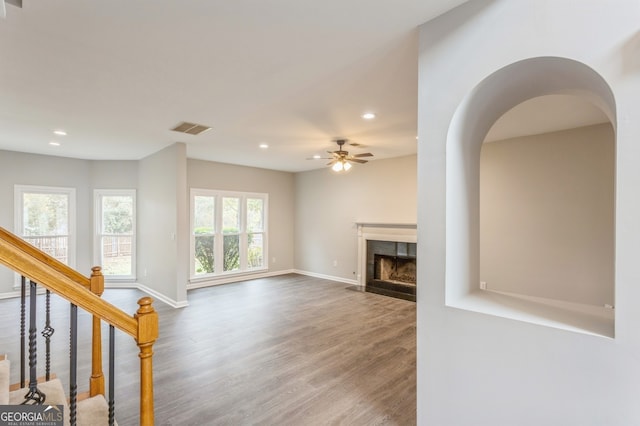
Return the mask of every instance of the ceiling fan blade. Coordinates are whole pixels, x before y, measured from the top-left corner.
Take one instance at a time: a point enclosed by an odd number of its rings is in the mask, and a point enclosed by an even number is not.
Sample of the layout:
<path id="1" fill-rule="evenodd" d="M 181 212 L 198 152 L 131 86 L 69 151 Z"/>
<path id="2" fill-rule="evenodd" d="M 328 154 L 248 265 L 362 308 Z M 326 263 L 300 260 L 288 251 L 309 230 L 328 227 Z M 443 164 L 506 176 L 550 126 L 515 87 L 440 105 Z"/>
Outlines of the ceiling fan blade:
<path id="1" fill-rule="evenodd" d="M 367 160 L 359 159 L 363 157 L 373 157 L 374 155 L 368 152 L 354 155 L 350 155 L 348 151 L 344 150 L 343 147 L 347 143 L 353 146 L 362 146 L 361 144 L 348 142 L 346 139 L 335 139 L 334 142 L 338 144 L 338 149 L 333 151 L 325 151 L 331 156 L 328 158 L 322 158 L 331 160 L 325 165 L 330 167 L 340 163 L 345 171 L 351 167 L 351 163 L 363 164 L 368 162 Z M 312 158 L 307 158 L 307 160 L 320 159 L 319 157 L 314 157 Z"/>
<path id="2" fill-rule="evenodd" d="M 20 8 L 22 8 L 22 0 L 4 0 L 5 3 L 10 4 L 16 6 Z"/>
<path id="3" fill-rule="evenodd" d="M 327 157 L 308 157 L 310 158 L 306 158 L 306 160 L 333 160 L 333 158 Z"/>

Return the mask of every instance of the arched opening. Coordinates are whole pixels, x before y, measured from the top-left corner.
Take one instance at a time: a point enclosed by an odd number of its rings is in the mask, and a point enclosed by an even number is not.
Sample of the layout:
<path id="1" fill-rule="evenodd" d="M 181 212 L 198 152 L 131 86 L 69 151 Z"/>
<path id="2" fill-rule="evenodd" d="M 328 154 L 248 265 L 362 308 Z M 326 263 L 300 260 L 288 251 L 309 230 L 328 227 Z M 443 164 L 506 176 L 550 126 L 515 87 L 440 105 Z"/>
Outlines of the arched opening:
<path id="1" fill-rule="evenodd" d="M 483 142 L 490 129 L 499 118 L 516 106 L 533 99 L 551 95 L 569 95 L 600 109 L 610 124 L 610 158 L 614 156 L 615 136 L 615 102 L 611 91 L 602 77 L 584 64 L 564 58 L 540 57 L 524 60 L 507 66 L 487 77 L 465 98 L 458 108 L 450 125 L 447 142 L 446 237 L 446 303 L 450 306 L 521 320 L 613 337 L 613 312 L 606 312 L 604 305 L 613 305 L 614 284 L 613 277 L 613 237 L 611 233 L 610 255 L 604 275 L 609 274 L 609 282 L 586 285 L 578 274 L 567 278 L 567 268 L 555 269 L 564 271 L 553 282 L 541 284 L 529 279 L 514 279 L 513 250 L 503 259 L 505 263 L 499 266 L 500 259 L 491 258 L 491 271 L 499 270 L 500 274 L 491 273 L 495 291 L 481 291 L 481 282 L 487 271 L 486 256 L 481 256 L 481 246 L 488 247 L 481 242 L 480 199 L 481 155 Z M 505 253 L 505 246 L 514 245 L 522 249 L 533 242 L 523 240 L 531 229 L 519 229 L 520 235 L 515 236 L 494 253 Z M 545 254 L 536 260 L 537 266 L 547 272 L 555 270 L 554 264 L 539 265 L 550 257 Z M 590 244 L 589 236 L 577 235 L 576 246 Z M 613 188 L 610 187 L 609 218 L 613 222 Z M 578 161 L 564 164 L 569 168 L 577 165 L 588 172 L 589 165 L 585 166 Z M 519 148 L 542 148 L 543 142 L 535 147 L 521 141 Z M 569 268 L 575 272 L 584 259 L 580 259 Z M 550 238 L 546 243 L 536 242 L 540 250 L 540 244 L 555 247 Z M 558 148 L 560 144 L 547 141 L 547 147 Z M 522 152 L 511 157 L 532 156 L 532 153 Z M 571 259 L 558 260 L 559 264 L 569 264 Z M 530 275 L 535 267 L 521 270 Z M 527 208 L 526 204 L 513 208 L 515 215 L 518 208 Z M 569 207 L 558 205 L 564 214 Z M 533 172 L 521 179 L 532 179 Z M 550 273 L 539 275 L 547 280 Z M 542 151 L 535 155 L 549 156 Z M 496 227 L 499 217 L 491 224 Z M 488 288 L 492 289 L 492 282 L 487 282 Z M 485 152 L 498 151 L 493 147 Z M 581 139 L 580 135 L 574 135 L 573 139 Z M 520 188 L 520 195 L 528 192 Z M 561 197 L 561 189 L 554 199 Z M 540 188 L 550 184 L 542 182 Z"/>
<path id="2" fill-rule="evenodd" d="M 614 134 L 611 124 L 601 110 L 579 97 L 567 95 L 548 95 L 526 101 L 507 112 L 492 127 L 483 144 L 480 161 L 480 288 L 601 307 L 614 305 L 613 277 L 614 207 Z"/>

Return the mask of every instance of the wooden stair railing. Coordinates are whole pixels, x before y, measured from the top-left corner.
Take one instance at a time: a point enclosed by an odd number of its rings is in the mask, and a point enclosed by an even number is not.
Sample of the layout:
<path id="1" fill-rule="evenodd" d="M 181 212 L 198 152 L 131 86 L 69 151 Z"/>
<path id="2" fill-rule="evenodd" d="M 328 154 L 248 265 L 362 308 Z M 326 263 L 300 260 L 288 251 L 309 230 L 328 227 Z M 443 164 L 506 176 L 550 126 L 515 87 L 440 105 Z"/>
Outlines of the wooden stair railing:
<path id="1" fill-rule="evenodd" d="M 104 278 L 99 267 L 92 268 L 91 276 L 88 278 L 72 268 L 53 257 L 48 255 L 22 239 L 8 231 L 0 227 L 0 238 L 10 243 L 59 272 L 65 275 L 70 279 L 83 286 L 98 296 L 102 296 L 104 289 Z M 104 374 L 102 370 L 102 353 L 101 322 L 100 318 L 94 315 L 92 329 L 92 372 L 90 380 L 90 396 L 94 396 L 100 394 L 104 395 Z"/>
<path id="2" fill-rule="evenodd" d="M 101 320 L 128 334 L 134 338 L 139 348 L 140 368 L 140 425 L 154 425 L 153 370 L 152 364 L 153 346 L 158 336 L 158 317 L 152 305 L 151 297 L 143 297 L 138 301 L 139 307 L 135 315 L 131 316 L 100 298 L 104 289 L 104 278 L 99 267 L 93 267 L 91 277 L 86 277 L 6 230 L 0 226 L 0 263 L 30 280 L 36 282 L 47 289 L 93 315 L 92 358 L 92 372 L 90 380 L 90 395 L 104 394 L 104 376 L 102 366 L 101 331 Z"/>
<path id="3" fill-rule="evenodd" d="M 49 255 L 12 233 L 1 227 L 0 228 L 0 239 L 9 243 L 19 248 L 24 252 L 29 254 L 34 258 L 48 265 L 57 271 L 65 275 L 70 279 L 87 288 L 90 288 L 90 278 L 88 278 L 72 268 Z"/>

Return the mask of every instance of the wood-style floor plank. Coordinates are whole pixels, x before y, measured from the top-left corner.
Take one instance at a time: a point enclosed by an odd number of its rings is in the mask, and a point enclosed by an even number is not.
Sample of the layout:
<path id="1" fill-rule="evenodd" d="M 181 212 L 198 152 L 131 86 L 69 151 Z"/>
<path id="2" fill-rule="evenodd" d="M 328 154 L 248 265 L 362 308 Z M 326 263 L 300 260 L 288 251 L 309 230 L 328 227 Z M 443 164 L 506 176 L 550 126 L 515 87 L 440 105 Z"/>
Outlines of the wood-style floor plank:
<path id="1" fill-rule="evenodd" d="M 355 291 L 345 284 L 293 274 L 189 291 L 189 307 L 177 310 L 157 302 L 160 321 L 160 336 L 154 348 L 154 370 L 156 425 L 412 425 L 416 423 L 416 352 L 415 303 L 370 293 Z M 137 424 L 138 396 L 138 369 L 137 347 L 128 336 L 117 332 L 116 418 L 121 426 Z M 0 353 L 7 353 L 12 361 L 12 381 L 18 381 L 19 308 L 17 299 L 0 301 Z M 136 300 L 145 295 L 137 290 L 105 290 L 104 298 L 131 314 L 137 309 Z M 54 370 L 64 382 L 68 375 L 66 338 L 55 344 Z M 68 305 L 56 300 L 53 304 L 57 333 L 68 334 Z M 88 362 L 79 374 L 81 391 L 88 382 L 90 353 L 88 345 L 79 355 L 80 362 Z M 86 314 L 81 320 L 82 344 L 89 343 L 90 317 Z"/>

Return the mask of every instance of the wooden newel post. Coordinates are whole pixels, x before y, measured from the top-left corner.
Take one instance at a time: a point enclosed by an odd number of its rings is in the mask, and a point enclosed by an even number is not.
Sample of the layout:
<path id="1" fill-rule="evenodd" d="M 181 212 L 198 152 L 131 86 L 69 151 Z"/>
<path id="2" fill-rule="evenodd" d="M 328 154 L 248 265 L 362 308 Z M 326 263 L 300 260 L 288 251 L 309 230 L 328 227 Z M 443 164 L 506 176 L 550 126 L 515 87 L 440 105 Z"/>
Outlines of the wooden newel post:
<path id="1" fill-rule="evenodd" d="M 100 394 L 105 395 L 104 384 L 104 376 L 102 367 L 101 328 L 101 322 L 100 318 L 94 315 L 92 326 L 92 372 L 90 380 L 90 397 Z M 92 268 L 92 272 L 90 278 L 90 291 L 100 297 L 104 291 L 104 277 L 101 271 L 101 267 L 97 266 Z"/>
<path id="2" fill-rule="evenodd" d="M 154 422 L 153 370 L 152 363 L 153 349 L 153 345 L 158 336 L 158 316 L 152 305 L 153 299 L 149 297 L 143 297 L 138 302 L 139 308 L 134 317 L 138 322 L 138 331 L 137 344 L 140 350 L 139 354 L 140 360 L 140 424 L 144 426 L 152 426 Z"/>

